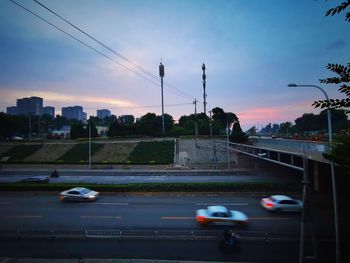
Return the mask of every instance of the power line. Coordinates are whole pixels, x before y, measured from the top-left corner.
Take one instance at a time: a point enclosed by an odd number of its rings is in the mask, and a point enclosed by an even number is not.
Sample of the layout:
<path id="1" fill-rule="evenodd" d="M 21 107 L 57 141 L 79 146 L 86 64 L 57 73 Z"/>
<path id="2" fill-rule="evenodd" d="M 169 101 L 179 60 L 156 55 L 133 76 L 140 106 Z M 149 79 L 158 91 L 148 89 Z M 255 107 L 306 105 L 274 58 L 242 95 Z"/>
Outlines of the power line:
<path id="1" fill-rule="evenodd" d="M 116 106 L 112 107 L 110 106 L 106 106 L 106 108 L 111 109 L 130 109 L 147 108 L 156 108 L 162 106 L 160 105 L 149 105 L 145 106 Z M 167 107 L 176 107 L 181 106 L 192 105 L 192 103 L 180 103 L 176 104 L 172 104 L 164 105 Z M 99 109 L 102 107 L 84 107 L 84 111 L 86 109 Z"/>
<path id="2" fill-rule="evenodd" d="M 72 23 L 45 5 L 40 2 L 36 0 L 33 0 L 33 1 L 47 10 L 77 30 L 85 35 L 105 48 L 120 58 L 126 61 L 146 74 L 152 78 L 158 81 L 159 79 L 158 75 L 155 74 L 151 72 L 134 62 L 129 59 L 113 49 L 97 39 L 88 33 Z M 169 84 L 166 84 L 170 87 L 179 93 L 192 99 L 193 97 L 182 90 L 175 87 Z"/>
<path id="3" fill-rule="evenodd" d="M 9 1 L 25 10 L 36 17 L 53 27 L 58 30 L 77 41 L 82 44 L 101 55 L 115 63 L 134 73 L 158 87 L 159 83 L 145 76 L 134 70 L 115 60 L 109 56 L 98 50 L 88 44 L 77 38 L 60 28 L 54 24 L 45 19 L 39 15 L 28 9 L 14 0 L 9 0 Z M 187 96 L 172 90 L 168 88 L 165 89 L 172 93 L 179 96 L 187 97 Z"/>

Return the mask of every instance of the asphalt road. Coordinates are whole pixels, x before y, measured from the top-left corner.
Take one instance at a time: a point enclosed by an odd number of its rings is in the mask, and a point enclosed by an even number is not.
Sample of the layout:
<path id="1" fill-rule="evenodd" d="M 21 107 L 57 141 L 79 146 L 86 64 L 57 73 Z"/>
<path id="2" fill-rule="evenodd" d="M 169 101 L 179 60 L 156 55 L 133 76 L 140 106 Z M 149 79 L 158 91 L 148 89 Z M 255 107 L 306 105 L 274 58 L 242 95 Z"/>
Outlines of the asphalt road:
<path id="1" fill-rule="evenodd" d="M 98 201 L 90 203 L 72 203 L 60 202 L 56 193 L 0 192 L 0 257 L 23 257 L 76 258 L 80 256 L 86 258 L 133 258 L 187 260 L 210 260 L 264 262 L 296 262 L 298 255 L 300 220 L 300 215 L 296 213 L 278 214 L 267 212 L 259 204 L 259 196 L 224 195 L 127 195 L 103 194 Z M 235 252 L 222 251 L 219 247 L 219 240 L 227 226 L 213 226 L 202 228 L 194 220 L 195 210 L 216 204 L 224 205 L 233 210 L 239 210 L 247 214 L 250 218 L 249 227 L 229 226 L 241 236 L 240 250 Z M 328 242 L 320 244 L 326 248 L 332 245 Z M 328 252 L 322 258 L 329 259 Z"/>
<path id="2" fill-rule="evenodd" d="M 130 183 L 153 182 L 240 182 L 263 181 L 276 181 L 290 182 L 301 179 L 294 176 L 290 176 L 283 174 L 268 175 L 264 174 L 239 174 L 223 172 L 188 172 L 184 171 L 180 172 L 154 172 L 150 171 L 146 172 L 126 172 L 104 171 L 103 170 L 97 171 L 75 171 L 59 171 L 60 176 L 57 178 L 50 178 L 50 182 L 57 183 L 65 182 L 88 183 L 101 183 L 105 184 L 114 183 Z M 0 183 L 13 182 L 17 182 L 25 178 L 32 176 L 50 176 L 50 171 L 22 171 L 21 170 L 13 171 L 0 170 Z"/>
<path id="3" fill-rule="evenodd" d="M 150 195 L 129 196 L 106 194 L 96 201 L 88 203 L 68 203 L 59 201 L 57 194 L 49 193 L 1 193 L 1 199 L 0 206 L 1 210 L 0 225 L 0 231 L 19 230 L 38 230 L 43 231 L 60 230 L 108 230 L 112 229 L 147 230 L 167 229 L 182 230 L 204 230 L 195 221 L 195 210 L 212 205 L 224 205 L 233 210 L 239 210 L 247 214 L 251 220 L 248 229 L 237 229 L 241 231 L 247 231 L 261 233 L 269 232 L 288 233 L 298 233 L 300 223 L 300 215 L 296 213 L 282 214 L 274 214 L 264 210 L 260 205 L 258 197 L 240 196 L 182 196 L 176 195 L 170 196 L 166 195 L 148 196 Z M 213 229 L 223 229 L 220 226 Z"/>

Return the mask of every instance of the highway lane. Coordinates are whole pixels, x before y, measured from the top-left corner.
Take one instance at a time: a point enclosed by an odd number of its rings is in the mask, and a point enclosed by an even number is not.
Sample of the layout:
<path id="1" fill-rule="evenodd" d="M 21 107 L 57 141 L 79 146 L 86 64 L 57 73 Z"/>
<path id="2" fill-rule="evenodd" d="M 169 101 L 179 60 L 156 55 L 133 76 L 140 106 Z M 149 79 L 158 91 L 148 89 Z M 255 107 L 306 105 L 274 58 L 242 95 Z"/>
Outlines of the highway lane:
<path id="1" fill-rule="evenodd" d="M 266 232 L 296 233 L 299 231 L 300 215 L 296 213 L 276 214 L 266 211 L 259 205 L 259 197 L 222 195 L 218 196 L 194 195 L 155 195 L 127 195 L 105 194 L 96 202 L 88 203 L 74 203 L 60 202 L 56 193 L 3 193 L 1 195 L 0 207 L 1 211 L 0 220 L 0 231 L 19 230 L 38 230 L 43 231 L 60 230 L 82 231 L 92 229 L 106 230 L 111 229 L 122 229 L 147 230 L 168 229 L 181 230 L 185 229 L 202 230 L 203 228 L 196 223 L 194 216 L 197 209 L 204 208 L 210 205 L 224 205 L 233 210 L 239 210 L 247 214 L 250 219 L 249 227 L 245 228 L 234 227 L 239 231 L 248 231 L 262 234 Z M 221 230 L 226 227 L 214 226 L 205 230 Z"/>
<path id="2" fill-rule="evenodd" d="M 87 258 L 136 258 L 159 259 L 194 260 L 210 260 L 262 262 L 297 262 L 298 253 L 300 222 L 300 214 L 294 213 L 271 213 L 260 207 L 259 200 L 261 196 L 233 194 L 218 195 L 142 194 L 137 195 L 117 194 L 102 194 L 101 198 L 95 202 L 89 203 L 72 203 L 60 202 L 56 193 L 34 192 L 0 192 L 0 257 L 46 257 L 77 258 L 81 256 Z M 229 227 L 241 236 L 241 248 L 239 252 L 229 253 L 220 250 L 218 244 L 226 226 L 212 226 L 205 228 L 200 227 L 194 220 L 195 211 L 209 205 L 225 205 L 231 209 L 239 210 L 247 214 L 250 219 L 249 225 L 246 229 L 237 226 Z M 318 243 L 320 262 L 331 262 L 332 252 L 332 243 L 323 237 Z M 307 255 L 312 253 L 309 239 L 307 239 Z"/>

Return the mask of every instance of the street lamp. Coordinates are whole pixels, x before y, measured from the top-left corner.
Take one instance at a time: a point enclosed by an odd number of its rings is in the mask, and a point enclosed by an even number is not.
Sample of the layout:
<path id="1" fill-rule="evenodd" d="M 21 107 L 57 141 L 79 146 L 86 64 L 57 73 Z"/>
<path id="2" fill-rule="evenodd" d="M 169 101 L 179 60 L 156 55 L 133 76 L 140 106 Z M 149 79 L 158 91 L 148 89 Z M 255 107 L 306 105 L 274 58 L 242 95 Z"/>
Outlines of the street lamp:
<path id="1" fill-rule="evenodd" d="M 336 261 L 337 263 L 340 261 L 339 240 L 338 216 L 337 205 L 336 185 L 335 176 L 334 163 L 335 162 L 331 161 L 331 175 L 332 179 L 333 201 L 334 209 L 335 227 L 335 231 L 336 253 Z M 332 127 L 331 118 L 331 113 L 328 107 L 327 109 L 328 129 L 329 139 L 330 149 L 332 149 L 333 139 Z M 294 83 L 290 83 L 287 87 L 310 87 L 315 88 L 321 91 L 327 100 L 329 100 L 328 94 L 325 91 L 325 90 L 318 86 L 314 85 L 299 85 Z"/>

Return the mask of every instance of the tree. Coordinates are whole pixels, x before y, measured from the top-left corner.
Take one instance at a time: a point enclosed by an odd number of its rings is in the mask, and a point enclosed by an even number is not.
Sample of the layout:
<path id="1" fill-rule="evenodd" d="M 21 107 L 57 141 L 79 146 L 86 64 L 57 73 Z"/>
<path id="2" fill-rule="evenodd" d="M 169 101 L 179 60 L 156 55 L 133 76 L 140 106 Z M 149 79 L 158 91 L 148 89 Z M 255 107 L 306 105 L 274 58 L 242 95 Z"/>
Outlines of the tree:
<path id="1" fill-rule="evenodd" d="M 82 123 L 77 123 L 79 124 L 75 124 L 71 125 L 70 134 L 70 138 L 73 139 L 83 138 L 84 136 L 84 128 Z"/>
<path id="2" fill-rule="evenodd" d="M 337 64 L 330 63 L 325 67 L 339 76 L 324 79 L 320 79 L 320 82 L 326 84 L 342 84 L 338 89 L 340 93 L 343 93 L 348 97 L 344 99 L 338 99 L 320 100 L 316 101 L 312 104 L 315 108 L 319 107 L 323 108 L 342 109 L 346 109 L 350 107 L 350 86 L 344 83 L 350 83 L 350 63 L 346 64 L 348 66 Z M 333 8 L 329 9 L 324 16 L 334 15 L 338 14 L 343 11 L 350 6 L 350 0 L 348 0 Z M 347 12 L 345 20 L 350 23 L 350 12 Z M 349 112 L 349 110 L 346 111 Z"/>
<path id="3" fill-rule="evenodd" d="M 338 138 L 332 149 L 333 150 L 329 153 L 324 153 L 325 158 L 326 158 L 337 163 L 347 170 L 349 174 L 350 172 L 350 157 L 349 153 L 350 145 L 350 138 L 348 137 L 343 136 L 343 137 Z"/>
<path id="4" fill-rule="evenodd" d="M 235 121 L 232 128 L 232 132 L 230 137 L 230 141 L 237 143 L 242 143 L 247 141 L 248 140 L 248 136 L 242 130 L 239 121 Z"/>
<path id="5" fill-rule="evenodd" d="M 291 133 L 292 133 L 292 123 L 287 121 L 288 122 L 281 123 L 280 126 L 279 130 L 279 134 L 287 134 L 287 135 Z"/>
<path id="6" fill-rule="evenodd" d="M 344 83 L 350 83 L 350 62 L 346 66 L 338 64 L 328 64 L 326 68 L 335 73 L 339 76 L 324 79 L 320 79 L 320 82 L 326 84 L 341 84 L 338 89 L 340 93 L 343 93 L 348 97 L 343 99 L 336 99 L 320 100 L 316 101 L 312 104 L 315 108 L 320 107 L 320 108 L 339 109 L 346 109 L 350 107 L 350 86 Z M 350 112 L 348 109 L 347 112 Z"/>
<path id="7" fill-rule="evenodd" d="M 246 131 L 246 133 L 252 136 L 256 135 L 257 130 L 255 126 L 252 127 Z"/>

